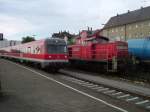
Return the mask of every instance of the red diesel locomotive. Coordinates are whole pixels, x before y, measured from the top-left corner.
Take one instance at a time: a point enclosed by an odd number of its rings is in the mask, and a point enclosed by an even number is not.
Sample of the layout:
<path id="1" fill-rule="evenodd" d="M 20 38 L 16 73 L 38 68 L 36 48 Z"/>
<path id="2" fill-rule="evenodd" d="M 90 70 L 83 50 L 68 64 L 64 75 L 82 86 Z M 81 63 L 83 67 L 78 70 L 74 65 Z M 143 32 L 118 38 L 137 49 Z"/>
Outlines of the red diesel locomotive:
<path id="1" fill-rule="evenodd" d="M 126 62 L 127 62 L 126 59 L 128 59 L 129 55 L 128 54 L 128 45 L 127 43 L 122 41 L 118 41 L 110 42 L 108 38 L 101 36 L 100 35 L 100 31 L 93 32 L 87 31 L 83 31 L 77 38 L 76 36 L 76 41 L 74 45 L 70 45 L 68 48 L 69 52 L 69 58 L 70 62 L 75 64 L 80 62 L 81 65 L 81 63 L 88 64 L 89 66 L 87 67 L 91 67 L 90 66 L 90 63 L 94 65 L 92 66 L 97 67 L 98 64 L 98 67 L 97 69 L 101 69 L 106 71 L 106 70 L 110 72 L 115 72 L 124 67 Z"/>
<path id="2" fill-rule="evenodd" d="M 65 41 L 62 39 L 56 39 L 50 38 L 52 39 L 45 39 L 31 42 L 14 46 L 10 46 L 5 48 L 1 48 L 0 51 L 0 56 L 12 59 L 16 59 L 22 62 L 31 62 L 35 64 L 39 65 L 43 68 L 47 68 L 51 70 L 55 70 L 55 71 L 62 67 L 68 62 L 67 46 Z"/>

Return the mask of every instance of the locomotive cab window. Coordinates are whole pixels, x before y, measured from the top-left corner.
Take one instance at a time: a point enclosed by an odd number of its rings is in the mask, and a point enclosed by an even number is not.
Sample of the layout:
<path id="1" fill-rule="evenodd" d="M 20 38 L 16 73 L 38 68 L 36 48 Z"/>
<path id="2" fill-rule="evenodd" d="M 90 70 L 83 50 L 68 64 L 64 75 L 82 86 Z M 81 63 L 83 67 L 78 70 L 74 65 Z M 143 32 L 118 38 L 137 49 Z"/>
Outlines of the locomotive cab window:
<path id="1" fill-rule="evenodd" d="M 64 53 L 62 54 L 67 53 L 67 49 L 66 45 L 48 45 L 47 49 L 48 53 L 53 54 Z"/>

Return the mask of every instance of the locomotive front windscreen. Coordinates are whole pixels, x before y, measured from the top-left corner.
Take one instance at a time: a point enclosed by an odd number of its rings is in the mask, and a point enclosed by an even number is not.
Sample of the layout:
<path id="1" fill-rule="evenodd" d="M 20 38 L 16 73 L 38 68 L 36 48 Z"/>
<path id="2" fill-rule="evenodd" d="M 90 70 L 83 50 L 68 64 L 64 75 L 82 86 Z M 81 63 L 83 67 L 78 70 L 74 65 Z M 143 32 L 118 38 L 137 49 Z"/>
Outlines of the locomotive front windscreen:
<path id="1" fill-rule="evenodd" d="M 63 54 L 67 53 L 67 46 L 65 45 L 48 45 L 48 48 L 47 49 L 49 54 Z"/>

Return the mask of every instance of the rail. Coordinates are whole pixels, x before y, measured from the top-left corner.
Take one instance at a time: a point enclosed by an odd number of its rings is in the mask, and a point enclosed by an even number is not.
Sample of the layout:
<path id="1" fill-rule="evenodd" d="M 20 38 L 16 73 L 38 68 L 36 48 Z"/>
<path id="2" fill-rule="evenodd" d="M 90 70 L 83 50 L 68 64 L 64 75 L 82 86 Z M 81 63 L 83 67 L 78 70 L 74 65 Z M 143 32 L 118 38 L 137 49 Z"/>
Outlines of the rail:
<path id="1" fill-rule="evenodd" d="M 130 87 L 128 86 L 132 84 L 126 84 L 122 82 L 118 81 L 118 83 L 115 82 L 117 81 L 111 81 L 110 79 L 102 78 L 98 75 L 99 76 L 92 76 L 90 72 L 90 75 L 82 72 L 82 73 L 75 71 L 66 70 L 62 69 L 61 71 L 60 69 L 60 73 L 64 75 L 65 76 L 64 79 L 80 85 L 91 89 L 106 95 L 117 99 L 118 100 L 122 100 L 129 103 L 134 104 L 147 110 L 150 110 L 150 96 L 145 95 L 144 91 L 141 91 L 143 90 L 139 88 L 140 93 L 134 90 L 138 88 L 137 86 L 133 85 L 134 89 L 129 89 Z M 124 84 L 121 84 L 122 83 Z"/>

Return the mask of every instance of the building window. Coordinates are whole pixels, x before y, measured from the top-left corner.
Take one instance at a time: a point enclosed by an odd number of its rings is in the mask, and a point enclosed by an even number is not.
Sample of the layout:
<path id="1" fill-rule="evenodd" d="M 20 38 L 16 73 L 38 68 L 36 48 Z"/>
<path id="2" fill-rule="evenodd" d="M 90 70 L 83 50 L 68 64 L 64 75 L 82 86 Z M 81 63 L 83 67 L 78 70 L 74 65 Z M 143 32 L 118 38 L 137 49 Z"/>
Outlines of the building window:
<path id="1" fill-rule="evenodd" d="M 135 32 L 134 37 L 137 37 L 137 34 Z"/>
<path id="2" fill-rule="evenodd" d="M 118 32 L 118 29 L 116 27 L 116 32 Z"/>
<path id="3" fill-rule="evenodd" d="M 133 35 L 129 34 L 129 38 L 133 37 L 131 36 Z"/>
<path id="4" fill-rule="evenodd" d="M 138 28 L 138 27 L 137 23 L 135 27 Z"/>
<path id="5" fill-rule="evenodd" d="M 112 34 L 114 32 L 113 28 L 112 30 Z"/>
<path id="6" fill-rule="evenodd" d="M 81 43 L 80 39 L 79 41 L 78 41 L 80 45 Z"/>
<path id="7" fill-rule="evenodd" d="M 150 36 L 150 31 L 148 35 Z"/>
<path id="8" fill-rule="evenodd" d="M 141 23 L 141 28 L 143 28 L 144 24 Z"/>
<path id="9" fill-rule="evenodd" d="M 124 36 L 123 37 L 122 35 L 121 40 L 124 40 Z"/>

